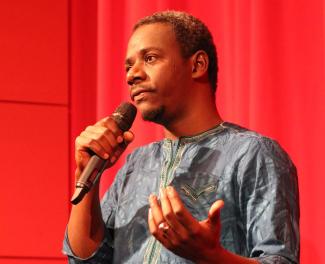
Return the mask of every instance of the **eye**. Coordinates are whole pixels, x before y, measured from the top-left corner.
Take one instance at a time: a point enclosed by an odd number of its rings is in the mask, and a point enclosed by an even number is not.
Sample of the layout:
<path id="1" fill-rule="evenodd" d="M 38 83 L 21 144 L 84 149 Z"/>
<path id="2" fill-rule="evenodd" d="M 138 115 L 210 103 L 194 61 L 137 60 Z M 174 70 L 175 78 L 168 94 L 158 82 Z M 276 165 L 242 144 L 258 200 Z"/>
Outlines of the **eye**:
<path id="1" fill-rule="evenodd" d="M 125 65 L 125 69 L 126 73 L 130 70 L 132 66 L 130 65 Z"/>
<path id="2" fill-rule="evenodd" d="M 152 63 L 156 61 L 157 57 L 155 55 L 149 54 L 147 55 L 146 55 L 144 59 L 146 63 Z"/>

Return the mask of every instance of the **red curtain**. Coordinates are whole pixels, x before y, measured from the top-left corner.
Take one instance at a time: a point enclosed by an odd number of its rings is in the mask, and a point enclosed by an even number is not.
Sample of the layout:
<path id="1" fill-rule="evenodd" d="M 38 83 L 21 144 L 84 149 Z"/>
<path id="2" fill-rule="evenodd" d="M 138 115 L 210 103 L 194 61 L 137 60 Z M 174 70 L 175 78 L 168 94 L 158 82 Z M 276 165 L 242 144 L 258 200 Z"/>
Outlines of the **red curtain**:
<path id="1" fill-rule="evenodd" d="M 27 1 L 26 0 L 0 1 L 0 34 L 0 101 L 0 114 L 3 127 L 0 132 L 2 152 L 0 166 L 3 187 L 0 193 L 0 207 L 2 214 L 0 220 L 0 264 L 43 263 L 67 263 L 60 251 L 69 211 L 68 205 L 74 178 L 72 172 L 70 187 L 68 183 L 68 172 L 74 170 L 73 149 L 74 138 L 87 125 L 99 118 L 110 114 L 121 101 L 128 100 L 128 91 L 125 82 L 123 62 L 126 46 L 133 25 L 138 19 L 155 11 L 174 9 L 187 11 L 202 19 L 212 31 L 219 52 L 220 68 L 217 103 L 223 118 L 258 131 L 279 141 L 290 155 L 297 166 L 299 175 L 301 215 L 301 263 L 325 264 L 325 257 L 323 253 L 325 232 L 322 188 L 325 182 L 322 176 L 321 158 L 325 143 L 321 135 L 325 125 L 324 51 L 325 23 L 325 0 L 191 0 L 83 0 Z M 128 153 L 138 146 L 163 137 L 161 128 L 138 118 L 132 128 L 137 138 L 129 148 Z M 116 171 L 123 162 L 122 160 L 103 177 L 102 195 L 112 180 Z M 68 162 L 68 147 L 71 151 L 71 160 Z"/>
<path id="2" fill-rule="evenodd" d="M 188 11 L 203 20 L 212 31 L 218 50 L 220 71 L 217 98 L 217 104 L 224 120 L 234 122 L 262 133 L 279 141 L 292 158 L 298 169 L 299 177 L 301 217 L 301 263 L 325 263 L 325 257 L 321 250 L 325 245 L 324 239 L 325 233 L 322 189 L 325 184 L 320 161 L 325 145 L 322 134 L 325 126 L 324 104 L 325 94 L 324 64 L 325 60 L 324 46 L 325 28 L 325 2 L 321 0 L 306 1 L 302 0 L 276 0 L 268 1 L 252 0 L 184 1 L 166 0 L 154 1 L 150 0 L 116 1 L 98 0 L 97 75 L 97 118 L 107 115 L 123 100 L 128 100 L 128 92 L 123 65 L 127 41 L 131 33 L 132 26 L 139 18 L 157 11 L 172 9 Z M 133 127 L 136 138 L 129 151 L 143 144 L 163 137 L 161 127 L 137 119 Z M 117 169 L 122 164 L 121 160 L 118 165 L 107 173 L 103 180 L 102 194 L 110 183 Z"/>

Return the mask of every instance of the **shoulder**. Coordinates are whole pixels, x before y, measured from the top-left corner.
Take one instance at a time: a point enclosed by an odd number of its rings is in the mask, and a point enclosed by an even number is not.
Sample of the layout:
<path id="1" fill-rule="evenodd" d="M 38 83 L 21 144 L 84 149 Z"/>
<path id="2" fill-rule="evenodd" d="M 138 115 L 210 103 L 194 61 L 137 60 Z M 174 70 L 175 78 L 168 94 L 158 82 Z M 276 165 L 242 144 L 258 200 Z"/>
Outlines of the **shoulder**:
<path id="1" fill-rule="evenodd" d="M 241 153 L 243 157 L 248 158 L 255 158 L 260 157 L 276 159 L 285 163 L 290 162 L 290 159 L 287 153 L 281 146 L 277 141 L 269 137 L 263 135 L 259 133 L 229 122 L 225 122 L 223 125 L 225 129 L 225 144 L 229 144 L 230 148 L 237 153 Z"/>
<path id="2" fill-rule="evenodd" d="M 153 142 L 149 144 L 141 146 L 136 148 L 129 154 L 128 155 L 126 160 L 127 160 L 126 164 L 131 164 L 135 162 L 139 162 L 154 158 L 159 158 L 160 154 L 161 154 L 161 150 L 163 142 L 161 141 L 156 141 L 158 142 Z"/>
<path id="3" fill-rule="evenodd" d="M 246 142 L 250 144 L 264 144 L 264 142 L 270 142 L 275 143 L 276 141 L 257 132 L 238 125 L 233 123 L 228 122 L 224 122 L 222 125 L 224 128 L 226 134 L 230 140 L 237 142 Z"/>
<path id="4" fill-rule="evenodd" d="M 297 173 L 296 168 L 288 154 L 280 145 L 277 141 L 253 131 L 229 123 L 224 125 L 228 126 L 229 140 L 229 144 L 233 145 L 233 156 L 238 165 L 237 178 L 238 183 L 246 189 L 254 188 L 257 186 L 264 186 L 266 182 L 272 186 L 277 185 L 282 186 L 281 188 L 292 185 L 297 182 Z"/>

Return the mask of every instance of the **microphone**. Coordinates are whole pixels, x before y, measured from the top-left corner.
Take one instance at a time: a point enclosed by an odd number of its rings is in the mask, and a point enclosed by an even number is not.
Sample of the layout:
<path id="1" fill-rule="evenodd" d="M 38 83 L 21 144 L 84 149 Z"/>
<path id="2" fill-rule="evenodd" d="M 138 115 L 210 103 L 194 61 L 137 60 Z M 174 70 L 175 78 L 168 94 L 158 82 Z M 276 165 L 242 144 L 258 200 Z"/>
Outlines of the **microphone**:
<path id="1" fill-rule="evenodd" d="M 71 199 L 71 203 L 75 205 L 81 201 L 85 195 L 92 187 L 98 180 L 105 169 L 110 159 L 105 160 L 94 154 L 90 159 L 80 176 L 80 177 L 76 183 L 76 188 L 74 193 Z M 128 131 L 131 127 L 136 115 L 137 109 L 133 104 L 126 102 L 120 104 L 111 116 L 111 118 L 115 121 L 117 125 L 123 132 Z"/>

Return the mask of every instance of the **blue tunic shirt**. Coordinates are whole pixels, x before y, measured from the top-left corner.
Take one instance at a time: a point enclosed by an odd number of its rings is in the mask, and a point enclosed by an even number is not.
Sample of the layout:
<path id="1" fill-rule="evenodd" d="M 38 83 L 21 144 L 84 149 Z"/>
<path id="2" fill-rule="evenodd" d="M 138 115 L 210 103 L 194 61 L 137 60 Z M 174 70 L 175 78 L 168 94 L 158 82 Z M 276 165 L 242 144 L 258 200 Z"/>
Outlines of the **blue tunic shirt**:
<path id="1" fill-rule="evenodd" d="M 224 200 L 225 205 L 221 212 L 221 230 L 220 243 L 226 249 L 240 255 L 257 259 L 261 263 L 299 263 L 299 202 L 296 169 L 288 156 L 277 143 L 270 139 L 230 123 L 226 122 L 208 131 L 193 137 L 183 137 L 175 141 L 166 139 L 140 148 L 128 156 L 127 161 L 117 175 L 114 182 L 103 198 L 101 206 L 106 229 L 105 238 L 96 252 L 89 258 L 84 260 L 74 256 L 66 235 L 63 252 L 68 255 L 70 263 L 193 263 L 178 256 L 164 248 L 150 233 L 147 225 L 148 210 L 148 198 L 151 193 L 159 194 L 159 189 L 171 185 L 176 189 L 186 207 L 198 221 L 206 219 L 211 205 L 218 199 Z"/>

